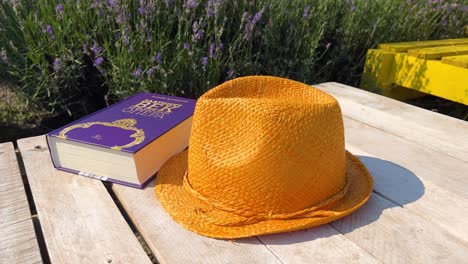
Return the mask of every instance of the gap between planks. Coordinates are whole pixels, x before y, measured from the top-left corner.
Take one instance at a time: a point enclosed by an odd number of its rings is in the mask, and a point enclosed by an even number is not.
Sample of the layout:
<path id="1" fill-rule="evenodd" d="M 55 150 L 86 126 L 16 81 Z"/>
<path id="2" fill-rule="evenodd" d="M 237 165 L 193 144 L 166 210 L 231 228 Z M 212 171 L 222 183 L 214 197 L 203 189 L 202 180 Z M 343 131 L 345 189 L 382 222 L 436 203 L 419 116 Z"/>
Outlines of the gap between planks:
<path id="1" fill-rule="evenodd" d="M 10 142 L 0 144 L 0 260 L 8 262 L 19 262 L 40 263 L 44 260 L 37 241 L 29 206 L 24 188 L 24 183 L 21 177 L 18 161 L 19 158 L 15 152 L 14 145 Z"/>
<path id="2" fill-rule="evenodd" d="M 356 263 L 362 262 L 367 263 L 378 263 L 378 261 L 357 245 L 340 234 L 329 225 L 320 226 L 316 228 L 297 232 L 279 234 L 287 237 L 281 242 L 290 241 L 283 245 L 275 245 L 274 237 L 252 237 L 233 241 L 214 239 L 198 235 L 183 228 L 169 217 L 157 200 L 154 194 L 154 180 L 144 190 L 138 190 L 118 185 L 113 185 L 114 190 L 127 211 L 161 263 L 191 263 L 195 262 L 212 263 L 287 263 L 308 262 L 315 260 L 329 263 L 346 261 Z"/>
<path id="3" fill-rule="evenodd" d="M 151 263 L 137 239 L 124 219 L 103 184 L 99 181 L 56 170 L 52 165 L 44 136 L 40 136 L 18 140 L 18 145 L 21 152 L 37 210 L 48 251 L 52 263 L 94 263 L 102 261 L 106 262 L 141 263 Z"/>
<path id="4" fill-rule="evenodd" d="M 17 150 L 17 142 L 14 142 L 16 155 L 19 168 L 22 180 L 26 193 L 31 213 L 32 220 L 36 235 L 37 240 L 43 261 L 43 263 L 51 263 L 44 238 L 43 232 L 41 226 L 40 220 L 37 214 L 33 196 L 32 195 L 23 161 L 21 154 L 19 150 Z M 111 187 L 110 182 L 108 187 L 106 182 L 101 182 L 107 190 L 109 194 L 118 208 L 120 212 L 133 231 L 137 232 L 136 228 L 117 199 Z M 148 255 L 152 263 L 158 263 L 156 259 L 143 239 L 138 237 L 138 234 L 135 234 L 138 240 L 142 247 Z"/>
<path id="5" fill-rule="evenodd" d="M 44 235 L 42 230 L 40 221 L 38 217 L 34 200 L 26 173 L 23 160 L 16 141 L 13 142 L 18 165 L 22 181 L 25 191 L 29 207 L 32 221 L 35 233 L 41 256 L 43 263 L 47 264 L 51 263 L 49 255 L 46 244 L 44 239 Z"/>

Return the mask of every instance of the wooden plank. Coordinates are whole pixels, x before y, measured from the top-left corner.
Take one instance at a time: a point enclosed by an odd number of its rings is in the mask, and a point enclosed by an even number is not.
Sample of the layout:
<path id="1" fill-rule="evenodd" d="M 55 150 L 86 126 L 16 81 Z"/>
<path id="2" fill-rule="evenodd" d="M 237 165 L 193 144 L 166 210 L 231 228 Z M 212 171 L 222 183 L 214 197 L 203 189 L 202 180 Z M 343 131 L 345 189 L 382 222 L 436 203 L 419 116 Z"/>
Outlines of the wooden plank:
<path id="1" fill-rule="evenodd" d="M 468 54 L 468 45 L 459 45 L 455 46 L 446 46 L 432 47 L 413 49 L 409 50 L 408 53 L 409 55 L 428 60 L 440 59 L 443 57 L 449 56 L 466 55 Z"/>
<path id="2" fill-rule="evenodd" d="M 19 148 L 22 155 L 48 251 L 52 263 L 150 263 L 149 259 L 102 183 L 99 181 L 56 170 L 52 165 L 46 141 L 44 136 L 23 139 L 18 141 Z"/>
<path id="3" fill-rule="evenodd" d="M 380 261 L 334 229 L 329 225 L 323 225 L 321 226 L 291 233 L 283 233 L 258 237 L 269 249 L 285 263 L 376 263 L 380 263 Z"/>
<path id="4" fill-rule="evenodd" d="M 0 260 L 6 263 L 41 263 L 42 261 L 30 213 L 29 207 L 19 169 L 14 148 L 12 143 L 4 143 L 0 145 Z"/>
<path id="5" fill-rule="evenodd" d="M 344 100 L 353 101 L 371 108 L 409 120 L 415 124 L 424 127 L 428 127 L 434 130 L 441 132 L 447 131 L 447 128 L 450 128 L 451 137 L 445 140 L 456 142 L 458 145 L 458 142 L 468 141 L 468 122 L 463 121 L 452 117 L 436 113 L 428 110 L 395 100 L 391 98 L 362 90 L 351 86 L 334 82 L 329 82 L 320 84 L 314 86 L 334 96 L 339 101 Z"/>
<path id="6" fill-rule="evenodd" d="M 413 89 L 409 89 L 395 85 L 396 59 L 396 53 L 391 52 L 380 49 L 368 49 L 366 57 L 366 61 L 361 79 L 360 86 L 364 89 L 375 93 L 379 93 L 383 95 L 398 99 L 408 99 L 417 98 L 425 95 L 426 94 Z"/>
<path id="7" fill-rule="evenodd" d="M 343 260 L 354 263 L 377 263 L 376 259 L 332 228 L 327 225 L 312 229 L 295 232 L 229 241 L 213 239 L 198 235 L 186 230 L 173 221 L 166 213 L 154 196 L 154 181 L 142 191 L 115 184 L 113 188 L 125 208 L 150 247 L 160 261 L 164 263 L 191 263 L 195 262 L 214 263 L 306 263 L 312 260 L 320 260 L 327 263 L 337 263 Z"/>
<path id="8" fill-rule="evenodd" d="M 466 140 L 468 130 L 464 129 L 457 133 L 452 133 L 453 128 L 443 130 L 426 126 L 420 125 L 412 121 L 419 118 L 417 115 L 412 118 L 403 118 L 385 111 L 378 110 L 374 107 L 369 106 L 359 103 L 359 100 L 355 101 L 346 99 L 342 97 L 337 96 L 340 105 L 344 115 L 358 121 L 375 127 L 424 146 L 441 152 L 466 162 L 468 162 L 468 140 Z M 334 95 L 333 89 L 324 89 L 319 85 L 316 87 Z M 464 127 L 462 124 L 458 126 Z M 455 125 L 457 122 L 453 122 Z"/>
<path id="9" fill-rule="evenodd" d="M 354 120 L 346 117 L 344 119 L 346 142 L 353 147 L 371 154 L 377 157 L 399 165 L 418 175 L 418 177 L 434 184 L 454 194 L 464 198 L 468 198 L 468 177 L 466 177 L 468 169 L 468 164 L 460 160 L 425 147 L 411 141 Z"/>
<path id="10" fill-rule="evenodd" d="M 426 220 L 391 202 L 376 194 L 372 194 L 371 198 L 364 206 L 354 213 L 346 217 L 331 223 L 331 225 L 357 244 L 385 263 L 464 263 L 468 258 L 468 246 L 464 242 L 441 229 Z"/>
<path id="11" fill-rule="evenodd" d="M 366 165 L 373 175 L 375 182 L 374 190 L 386 198 L 441 228 L 446 230 L 456 237 L 468 243 L 468 230 L 466 227 L 468 223 L 468 192 L 463 197 L 438 186 L 425 178 L 433 178 L 438 176 L 440 180 L 447 177 L 446 173 L 439 175 L 426 175 L 429 173 L 428 169 L 434 168 L 437 164 L 424 164 L 412 162 L 407 166 L 403 167 L 387 160 L 381 158 L 377 155 L 371 154 L 356 147 L 351 143 L 347 145 L 347 149 L 356 155 L 361 155 L 361 159 Z M 436 152 L 433 159 L 444 159 L 443 155 L 439 155 Z M 398 153 L 393 153 L 396 158 Z M 427 169 L 418 167 L 430 167 Z M 468 165 L 464 167 L 468 170 Z"/>
<path id="12" fill-rule="evenodd" d="M 387 43 L 381 44 L 380 43 L 379 48 L 387 51 L 396 52 L 405 52 L 409 50 L 410 49 L 441 46 L 454 45 L 464 45 L 468 44 L 468 38 L 460 38 L 458 39 L 446 39 L 442 40 L 422 41 L 403 42 L 393 43 Z"/>
<path id="13" fill-rule="evenodd" d="M 444 63 L 460 67 L 467 68 L 468 68 L 468 55 L 463 55 L 459 56 L 451 56 L 443 57 L 441 60 L 442 63 Z"/>
<path id="14" fill-rule="evenodd" d="M 468 71 L 467 69 L 443 63 L 437 60 L 428 60 L 400 53 L 395 54 L 394 75 L 393 84 L 412 89 L 418 91 L 437 96 L 450 100 L 468 105 L 468 95 L 467 91 L 468 75 Z"/>
<path id="15" fill-rule="evenodd" d="M 466 84 L 468 83 L 468 69 L 444 63 L 438 60 L 429 60 L 415 56 L 411 56 L 406 53 L 393 53 L 380 49 L 376 50 L 370 49 L 367 53 L 365 66 L 361 82 L 361 87 L 370 91 L 401 100 L 411 99 L 426 94 L 430 94 L 467 105 L 468 105 L 468 92 Z M 442 56 L 461 54 L 466 54 L 468 45 L 464 45 L 464 52 L 462 46 L 455 46 L 447 51 L 437 53 L 437 57 Z M 458 50 L 455 54 L 453 50 Z"/>
<path id="16" fill-rule="evenodd" d="M 261 243 L 255 238 L 250 238 L 232 241 L 213 239 L 201 236 L 184 229 L 172 220 L 160 205 L 154 194 L 154 181 L 143 190 L 140 190 L 119 185 L 113 185 L 113 189 L 124 207 L 144 238 L 150 248 L 161 263 L 283 263 L 274 255 Z"/>
<path id="17" fill-rule="evenodd" d="M 42 263 L 37 241 L 31 219 L 27 219 L 27 220 L 16 222 L 10 225 L 4 226 L 0 228 L 0 263 Z"/>

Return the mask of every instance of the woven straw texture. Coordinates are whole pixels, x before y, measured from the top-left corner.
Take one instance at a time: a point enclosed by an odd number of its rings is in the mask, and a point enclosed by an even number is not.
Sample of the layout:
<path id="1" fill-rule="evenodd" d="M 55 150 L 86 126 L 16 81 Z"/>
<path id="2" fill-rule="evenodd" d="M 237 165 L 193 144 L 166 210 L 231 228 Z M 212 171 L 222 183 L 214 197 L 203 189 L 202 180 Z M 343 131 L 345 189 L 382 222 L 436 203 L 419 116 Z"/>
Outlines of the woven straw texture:
<path id="1" fill-rule="evenodd" d="M 186 228 L 201 235 L 218 238 L 234 238 L 296 230 L 319 225 L 338 219 L 354 211 L 367 201 L 371 193 L 373 184 L 372 178 L 361 162 L 345 150 L 343 122 L 340 107 L 333 97 L 319 90 L 299 82 L 281 78 L 264 76 L 253 76 L 235 79 L 214 88 L 200 97 L 195 108 L 189 149 L 171 158 L 158 172 L 155 189 L 156 195 L 167 212 L 174 220 Z"/>

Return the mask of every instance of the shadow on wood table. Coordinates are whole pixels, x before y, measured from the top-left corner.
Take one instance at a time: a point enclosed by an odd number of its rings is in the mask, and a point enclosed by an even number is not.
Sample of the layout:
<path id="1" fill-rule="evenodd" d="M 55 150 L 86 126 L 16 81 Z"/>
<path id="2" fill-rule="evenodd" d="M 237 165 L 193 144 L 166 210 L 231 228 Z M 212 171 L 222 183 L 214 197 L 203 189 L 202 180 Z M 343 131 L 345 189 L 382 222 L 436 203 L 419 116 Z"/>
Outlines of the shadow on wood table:
<path id="1" fill-rule="evenodd" d="M 384 210 L 396 207 L 402 207 L 417 200 L 424 195 L 425 189 L 424 185 L 418 177 L 411 171 L 395 163 L 373 157 L 357 155 L 357 157 L 364 163 L 374 178 L 374 189 L 373 194 L 365 205 L 352 214 L 327 225 L 300 231 L 295 231 L 296 235 L 286 235 L 292 233 L 283 233 L 264 236 L 261 239 L 265 245 L 286 245 L 321 239 L 341 234 L 346 234 L 372 223 L 378 219 Z M 238 240 L 237 243 L 252 243 L 247 241 Z M 386 190 L 382 193 L 378 190 Z M 393 198 L 398 196 L 398 200 Z M 335 230 L 329 230 L 330 228 Z"/>

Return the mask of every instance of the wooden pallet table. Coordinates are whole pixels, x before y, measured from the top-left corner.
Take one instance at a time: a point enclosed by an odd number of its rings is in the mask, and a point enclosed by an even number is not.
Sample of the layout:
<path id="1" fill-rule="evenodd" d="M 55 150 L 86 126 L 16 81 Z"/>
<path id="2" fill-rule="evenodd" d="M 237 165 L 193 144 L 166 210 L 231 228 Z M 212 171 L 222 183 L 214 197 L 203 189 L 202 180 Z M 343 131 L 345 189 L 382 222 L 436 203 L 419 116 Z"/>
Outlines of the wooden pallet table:
<path id="1" fill-rule="evenodd" d="M 468 123 L 402 103 L 388 98 L 336 83 L 323 83 L 315 87 L 334 95 L 340 103 L 344 116 L 345 132 L 347 148 L 359 157 L 366 165 L 375 179 L 374 191 L 368 203 L 351 215 L 329 224 L 301 231 L 233 240 L 218 240 L 197 235 L 182 228 L 167 215 L 153 195 L 153 182 L 144 191 L 118 185 L 108 186 L 99 181 L 55 170 L 52 165 L 44 136 L 22 139 L 17 141 L 18 157 L 11 143 L 0 144 L 0 263 L 149 263 L 157 261 L 161 263 L 468 263 Z M 33 195 L 27 200 L 24 188 Z"/>
<path id="2" fill-rule="evenodd" d="M 361 83 L 361 87 L 367 90 L 379 93 L 386 96 L 403 100 L 422 96 L 423 95 L 430 94 L 467 105 L 468 105 L 468 38 L 461 38 L 459 39 L 452 39 L 429 41 L 406 42 L 381 44 L 377 49 L 372 49 L 368 50 L 364 71 Z"/>

